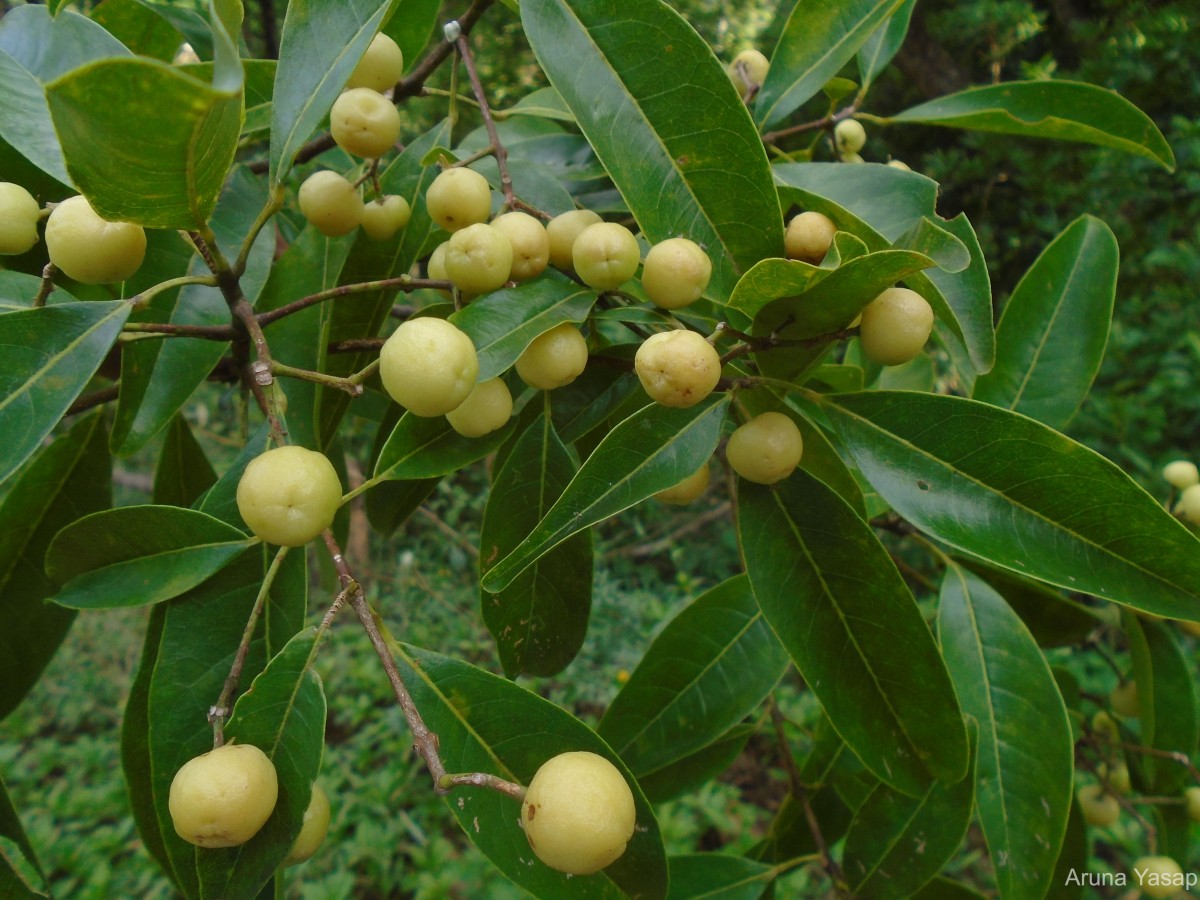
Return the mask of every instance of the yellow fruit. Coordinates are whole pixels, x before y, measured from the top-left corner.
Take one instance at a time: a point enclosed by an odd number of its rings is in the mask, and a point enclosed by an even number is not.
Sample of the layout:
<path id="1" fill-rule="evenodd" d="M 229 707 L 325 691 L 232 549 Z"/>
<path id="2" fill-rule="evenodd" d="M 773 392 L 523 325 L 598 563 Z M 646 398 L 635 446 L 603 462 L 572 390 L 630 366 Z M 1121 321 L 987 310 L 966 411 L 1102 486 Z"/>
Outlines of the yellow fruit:
<path id="1" fill-rule="evenodd" d="M 835 143 L 840 154 L 844 155 L 857 154 L 865 144 L 866 138 L 866 133 L 861 123 L 854 119 L 846 119 L 837 123 L 834 133 Z"/>
<path id="2" fill-rule="evenodd" d="M 785 250 L 787 258 L 803 261 L 817 266 L 823 260 L 833 241 L 837 229 L 833 221 L 821 213 L 813 211 L 805 211 L 792 218 L 787 227 L 785 235 Z"/>
<path id="3" fill-rule="evenodd" d="M 380 33 L 375 36 L 359 61 L 346 84 L 346 88 L 367 88 L 380 92 L 388 91 L 402 79 L 404 67 L 403 53 L 394 40 L 385 34 Z"/>
<path id="4" fill-rule="evenodd" d="M 1100 785 L 1088 785 L 1077 791 L 1077 797 L 1082 815 L 1087 824 L 1098 827 L 1108 827 L 1116 823 L 1120 816 L 1121 808 L 1119 802 L 1112 794 L 1106 793 Z"/>
<path id="5" fill-rule="evenodd" d="M 886 164 L 890 167 L 909 172 L 913 171 L 910 166 L 898 159 L 892 159 Z"/>
<path id="6" fill-rule="evenodd" d="M 548 265 L 550 253 L 550 243 L 546 229 L 539 220 L 524 212 L 514 211 L 503 214 L 492 221 L 491 225 L 507 237 L 512 247 L 512 266 L 510 278 L 515 281 L 524 281 L 535 277 L 543 272 Z"/>
<path id="7" fill-rule="evenodd" d="M 426 193 L 426 203 L 429 214 L 435 223 L 447 231 L 454 232 L 473 224 L 487 222 L 491 209 L 491 188 L 486 179 L 478 173 L 465 167 L 454 167 L 442 171 L 432 182 Z"/>
<path id="8" fill-rule="evenodd" d="M 1200 484 L 1195 484 L 1183 490 L 1175 508 L 1175 513 L 1191 524 L 1200 525 Z"/>
<path id="9" fill-rule="evenodd" d="M 369 238 L 376 241 L 390 240 L 400 229 L 406 226 L 411 216 L 410 204 L 402 197 L 395 194 L 375 199 L 364 207 L 362 219 L 362 228 Z"/>
<path id="10" fill-rule="evenodd" d="M 168 802 L 169 812 L 176 832 L 184 840 L 200 847 L 217 848 L 238 846 L 248 841 L 262 828 L 273 812 L 278 794 L 277 774 L 271 761 L 258 747 L 242 744 L 227 744 L 187 761 L 175 775 L 170 787 Z"/>
<path id="11" fill-rule="evenodd" d="M 447 419 L 455 431 L 466 437 L 472 438 L 482 436 L 502 428 L 511 418 L 513 404 L 510 391 L 502 378 L 497 377 L 477 384 L 467 398 L 457 408 L 446 414 Z"/>
<path id="12" fill-rule="evenodd" d="M 688 505 L 704 494 L 710 482 L 710 468 L 707 461 L 697 471 L 677 484 L 655 494 L 654 497 L 661 502 L 674 505 Z"/>
<path id="13" fill-rule="evenodd" d="M 1110 694 L 1110 705 L 1115 712 L 1124 717 L 1136 718 L 1141 714 L 1136 681 L 1128 680 L 1120 683 Z"/>
<path id="14" fill-rule="evenodd" d="M 863 309 L 859 335 L 862 350 L 869 359 L 882 365 L 899 365 L 911 360 L 921 352 L 931 333 L 934 319 L 933 311 L 927 301 L 914 291 L 904 288 L 889 288 Z"/>
<path id="15" fill-rule="evenodd" d="M 22 186 L 8 182 L 0 182 L 0 255 L 14 255 L 24 253 L 34 246 L 38 239 L 37 225 L 41 209 L 34 197 Z"/>
<path id="16" fill-rule="evenodd" d="M 475 386 L 478 372 L 478 360 L 475 348 L 468 336 L 451 323 L 441 319 L 427 317 L 407 320 L 388 338 L 381 350 L 380 376 L 386 390 L 392 398 L 417 416 L 429 417 L 443 415 L 457 408 L 469 395 Z"/>
<path id="17" fill-rule="evenodd" d="M 312 857 L 322 844 L 327 834 L 331 817 L 331 809 L 328 797 L 320 785 L 314 783 L 312 787 L 310 803 L 303 816 L 301 830 L 281 866 L 287 867 L 301 863 Z"/>
<path id="18" fill-rule="evenodd" d="M 531 781 L 522 806 L 521 820 L 530 846 L 543 863 L 557 871 L 581 875 L 594 873 L 609 865 L 622 855 L 634 833 L 636 813 L 632 792 L 619 770 L 607 760 L 593 753 L 580 751 L 560 754 L 543 764 Z"/>
<path id="19" fill-rule="evenodd" d="M 475 223 L 455 232 L 447 243 L 443 263 L 447 275 L 459 290 L 471 294 L 485 293 L 501 287 L 509 280 L 513 259 L 512 244 L 501 231 L 486 223 Z"/>
<path id="20" fill-rule="evenodd" d="M 1107 763 L 1101 763 L 1097 768 L 1097 775 L 1102 783 L 1106 782 L 1109 789 L 1118 794 L 1128 794 L 1131 789 L 1131 778 L 1127 764 L 1119 761 L 1109 767 Z"/>
<path id="21" fill-rule="evenodd" d="M 687 408 L 695 405 L 711 394 L 720 379 L 721 369 L 720 357 L 715 348 L 701 335 L 693 331 L 680 329 L 653 334 L 643 342 L 636 352 L 634 363 L 636 372 L 643 387 L 652 399 L 664 407 Z"/>
<path id="22" fill-rule="evenodd" d="M 633 277 L 641 260 L 640 248 L 635 237 L 629 229 L 617 223 L 600 222 L 588 226 L 580 232 L 572 247 L 572 264 L 575 271 L 586 285 L 600 291 L 616 289 Z"/>
<path id="23" fill-rule="evenodd" d="M 1200 786 L 1189 786 L 1184 792 L 1187 813 L 1192 822 L 1200 823 Z"/>
<path id="24" fill-rule="evenodd" d="M 363 222 L 365 212 L 363 203 L 358 191 L 351 182 L 338 173 L 330 171 L 318 171 L 309 176 L 302 184 L 299 191 L 299 207 L 305 218 L 324 235 L 334 237 L 348 234 Z"/>
<path id="25" fill-rule="evenodd" d="M 139 225 L 109 222 L 98 215 L 84 196 L 74 196 L 58 204 L 51 213 L 46 223 L 45 238 L 50 261 L 68 277 L 85 284 L 113 283 L 126 280 L 139 270 L 145 255 L 146 239 L 144 230 Z"/>
<path id="26" fill-rule="evenodd" d="M 1137 886 L 1145 896 L 1153 898 L 1170 898 L 1189 885 L 1180 866 L 1174 859 L 1164 856 L 1147 856 L 1138 859 L 1133 866 L 1133 877 L 1129 879 L 1130 886 Z"/>
<path id="27" fill-rule="evenodd" d="M 341 503 L 342 491 L 340 480 L 331 462 L 321 453 L 296 446 L 285 446 L 268 450 L 250 462 L 239 481 L 236 497 L 239 512 L 252 533 L 269 543 L 289 547 L 301 546 L 316 537 L 331 525 Z"/>
<path id="28" fill-rule="evenodd" d="M 1120 732 L 1119 727 L 1115 720 L 1104 709 L 1096 712 L 1092 719 L 1091 726 L 1094 731 L 1106 739 L 1110 742 L 1116 742 L 1120 741 Z"/>
<path id="29" fill-rule="evenodd" d="M 393 148 L 399 138 L 401 127 L 400 115 L 394 104 L 381 94 L 369 88 L 353 88 L 341 94 L 334 103 L 330 113 L 330 131 L 336 143 L 349 154 L 372 159 L 379 158 Z"/>
<path id="30" fill-rule="evenodd" d="M 553 218 L 546 227 L 549 244 L 550 263 L 564 272 L 573 268 L 572 250 L 575 240 L 586 227 L 601 222 L 601 217 L 592 210 L 582 209 L 563 213 Z"/>
<path id="31" fill-rule="evenodd" d="M 726 450 L 727 460 L 736 473 L 746 480 L 761 484 L 773 484 L 789 476 L 798 465 L 802 455 L 803 441 L 799 429 L 788 416 L 777 412 L 768 412 L 759 415 L 742 425 L 731 435 Z"/>
<path id="32" fill-rule="evenodd" d="M 764 83 L 769 69 L 769 61 L 760 51 L 751 49 L 740 52 L 734 59 L 728 68 L 729 76 L 739 94 L 743 96 L 747 93 L 751 85 L 760 86 Z"/>
<path id="33" fill-rule="evenodd" d="M 575 380 L 585 369 L 588 357 L 587 343 L 577 327 L 569 323 L 563 323 L 534 339 L 517 360 L 515 367 L 519 376 L 531 387 L 541 390 L 549 390 L 564 386 Z"/>
<path id="34" fill-rule="evenodd" d="M 654 304 L 665 309 L 679 309 L 690 305 L 702 296 L 711 279 L 712 265 L 710 258 L 698 244 L 686 238 L 672 238 L 654 245 L 647 254 L 643 267 L 642 285 L 647 295 Z"/>
<path id="35" fill-rule="evenodd" d="M 1184 490 L 1200 482 L 1200 472 L 1194 463 L 1184 460 L 1177 460 L 1167 464 L 1162 471 L 1163 478 L 1177 490 Z"/>

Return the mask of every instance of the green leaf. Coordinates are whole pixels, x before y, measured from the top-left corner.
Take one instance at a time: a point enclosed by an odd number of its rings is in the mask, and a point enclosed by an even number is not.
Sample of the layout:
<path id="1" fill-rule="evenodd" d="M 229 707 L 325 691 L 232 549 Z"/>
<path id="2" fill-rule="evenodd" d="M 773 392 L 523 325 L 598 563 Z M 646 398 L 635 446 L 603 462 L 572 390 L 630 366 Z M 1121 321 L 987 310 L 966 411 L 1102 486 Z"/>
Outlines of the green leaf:
<path id="1" fill-rule="evenodd" d="M 818 93 L 827 82 L 840 71 L 872 34 L 900 5 L 903 0 L 799 0 L 793 8 L 770 60 L 770 67 L 764 83 L 755 100 L 754 119 L 761 129 L 771 127 L 785 118 Z"/>
<path id="2" fill-rule="evenodd" d="M 58 531 L 78 518 L 111 505 L 111 466 L 102 414 L 84 418 L 39 454 L 9 487 L 0 504 L 0 618 L 5 624 L 0 634 L 0 720 L 13 711 L 36 682 L 63 640 L 75 617 L 75 612 L 41 602 L 55 591 L 55 584 L 46 577 L 43 563 L 48 545 Z"/>
<path id="3" fill-rule="evenodd" d="M 47 175 L 63 185 L 72 185 L 52 121 L 43 88 L 37 78 L 7 53 L 0 49 L 0 81 L 6 88 L 0 92 L 0 137 L 18 153 Z"/>
<path id="4" fill-rule="evenodd" d="M 919 797 L 934 777 L 951 783 L 962 778 L 967 766 L 966 734 L 950 680 L 920 611 L 890 557 L 864 520 L 828 487 L 801 470 L 771 488 L 742 481 L 738 485 L 738 532 L 743 558 L 760 607 L 839 734 L 874 775 L 903 792 Z"/>
<path id="5" fill-rule="evenodd" d="M 44 878 L 27 856 L 22 847 L 8 837 L 0 835 L 0 895 L 11 900 L 23 900 L 27 898 L 50 897 Z"/>
<path id="6" fill-rule="evenodd" d="M 542 763 L 561 752 L 585 750 L 604 756 L 619 769 L 629 784 L 635 799 L 637 828 L 624 854 L 607 868 L 591 876 L 568 876 L 550 869 L 536 859 L 519 824 L 519 809 L 513 799 L 490 790 L 456 789 L 446 802 L 469 838 L 518 886 L 545 900 L 573 898 L 621 898 L 627 894 L 651 900 L 667 895 L 667 864 L 659 828 L 652 809 L 618 755 L 580 721 L 532 692 L 466 663 L 406 645 L 392 644 L 401 674 L 427 725 L 439 736 L 442 759 L 448 772 L 489 772 L 519 783 L 528 783 Z"/>
<path id="7" fill-rule="evenodd" d="M 545 676 L 557 674 L 576 656 L 586 634 L 592 599 L 593 546 L 590 532 L 582 532 L 569 538 L 521 573 L 506 589 L 493 594 L 480 590 L 483 620 L 496 641 L 505 674 L 513 678 L 524 673 Z M 495 472 L 480 532 L 480 573 L 485 574 L 494 561 L 507 555 L 529 534 L 563 492 L 578 468 L 572 455 L 555 431 L 549 413 L 543 413 L 517 438 L 503 465 Z"/>
<path id="8" fill-rule="evenodd" d="M 153 5 L 137 0 L 104 0 L 89 13 L 90 18 L 137 55 L 151 57 L 168 62 L 172 61 L 184 39 L 183 35 L 169 20 L 158 14 Z"/>
<path id="9" fill-rule="evenodd" d="M 374 477 L 378 479 L 406 480 L 429 479 L 452 473 L 496 450 L 508 438 L 515 426 L 512 420 L 504 427 L 479 438 L 464 437 L 454 430 L 444 416 L 422 417 L 407 411 L 400 420 L 384 445 L 376 464 Z"/>
<path id="10" fill-rule="evenodd" d="M 795 799 L 794 795 L 788 794 L 784 799 L 763 841 L 751 849 L 747 855 L 758 860 L 784 863 L 803 856 L 814 855 L 818 852 L 803 804 Z M 820 826 L 823 837 L 828 843 L 835 843 L 845 834 L 853 814 L 831 789 L 815 789 L 807 792 L 807 799 Z"/>
<path id="11" fill-rule="evenodd" d="M 912 896 L 912 900 L 984 900 L 985 896 L 973 888 L 962 883 L 948 878 L 939 876 L 929 882 Z M 1082 872 L 1084 870 L 1082 862 L 1078 871 Z"/>
<path id="12" fill-rule="evenodd" d="M 155 474 L 153 500 L 155 504 L 188 507 L 217 481 L 217 476 L 199 444 L 196 440 L 185 417 L 176 415 L 166 433 Z"/>
<path id="13" fill-rule="evenodd" d="M 561 95 L 651 244 L 682 234 L 705 247 L 714 264 L 709 296 L 722 300 L 731 292 L 739 274 L 764 257 L 782 257 L 782 224 L 765 151 L 744 106 L 712 51 L 681 16 L 659 0 L 626 0 L 618 17 L 607 0 L 551 0 L 522 4 L 521 15 L 526 34 L 552 85 Z"/>
<path id="14" fill-rule="evenodd" d="M 858 68 L 864 91 L 886 67 L 900 49 L 906 37 L 916 0 L 904 0 L 888 20 L 878 27 L 863 44 L 857 54 Z"/>
<path id="15" fill-rule="evenodd" d="M 193 504 L 194 508 L 234 527 L 240 528 L 245 524 L 236 505 L 236 490 L 242 475 L 249 462 L 272 446 L 268 423 L 263 422 L 257 430 L 252 434 L 233 461 L 213 486 Z"/>
<path id="16" fill-rule="evenodd" d="M 1087 827 L 1082 815 L 1077 799 L 1071 805 L 1063 846 L 1055 867 L 1055 871 L 1050 882 L 1050 889 L 1045 896 L 1047 900 L 1082 900 L 1083 894 L 1082 885 L 1077 877 L 1073 882 L 1070 878 L 1072 871 L 1077 875 L 1087 870 L 1088 855 Z"/>
<path id="17" fill-rule="evenodd" d="M 0 50 L 8 54 L 39 81 L 48 82 L 74 68 L 99 59 L 118 56 L 129 57 L 130 51 L 99 24 L 73 10 L 64 10 L 61 15 L 52 17 L 44 6 L 29 4 L 8 10 L 0 23 Z"/>
<path id="18" fill-rule="evenodd" d="M 976 575 L 950 564 L 941 585 L 937 626 L 943 654 L 963 708 L 979 725 L 979 745 L 975 788 L 980 820 L 1002 898 L 1041 897 L 1048 891 L 1063 841 L 1072 799 L 1074 743 L 1067 711 L 1051 670 L 1031 634 L 998 594 Z"/>
<path id="19" fill-rule="evenodd" d="M 1073 222 L 1046 247 L 1020 281 L 1005 307 L 996 332 L 997 356 L 993 370 L 977 379 L 972 396 L 979 400 L 1020 412 L 1059 430 L 1069 422 L 1087 394 L 1100 367 L 1108 337 L 1116 293 L 1119 250 L 1115 236 L 1104 222 L 1086 214 Z"/>
<path id="20" fill-rule="evenodd" d="M 481 585 L 485 591 L 496 592 L 505 588 L 535 560 L 577 532 L 618 513 L 690 476 L 710 457 L 716 447 L 729 402 L 728 395 L 715 394 L 689 409 L 669 409 L 652 403 L 618 424 L 600 443 L 556 503 L 526 539 L 482 578 Z"/>
<path id="21" fill-rule="evenodd" d="M 327 114 L 367 47 L 400 0 L 293 0 L 288 6 L 283 28 L 273 99 L 269 162 L 271 185 L 280 184 L 289 172 L 296 154 Z"/>
<path id="22" fill-rule="evenodd" d="M 0 345 L 6 348 L 5 363 L 0 372 L 0 431 L 5 437 L 0 453 L 0 483 L 10 476 L 37 448 L 86 385 L 103 361 L 129 314 L 130 308 L 125 301 L 68 303 L 11 312 L 0 317 Z"/>
<path id="23" fill-rule="evenodd" d="M 678 797 L 686 793 L 691 794 L 698 791 L 730 767 L 741 754 L 756 730 L 753 725 L 740 725 L 706 747 L 659 770 L 641 775 L 638 780 L 648 799 L 653 803 L 661 803 Z"/>
<path id="24" fill-rule="evenodd" d="M 438 20 L 440 0 L 401 0 L 393 6 L 393 10 L 381 31 L 394 39 L 402 52 L 406 69 L 411 69 L 418 60 L 420 52 L 428 43 Z"/>
<path id="25" fill-rule="evenodd" d="M 240 554 L 254 540 L 232 527 L 201 512 L 176 507 L 146 505 L 113 509 L 90 514 L 61 530 L 51 543 L 46 555 L 46 573 L 62 587 L 50 600 L 73 609 L 113 608 L 146 605 L 176 597 L 197 586 Z"/>
<path id="26" fill-rule="evenodd" d="M 989 567 L 972 560 L 961 563 L 990 585 L 1005 601 L 1021 619 L 1040 647 L 1072 646 L 1083 642 L 1105 619 L 1096 609 L 1067 598 L 1063 593 L 1044 584 L 1009 572 Z"/>
<path id="27" fill-rule="evenodd" d="M 1035 80 L 1003 83 L 969 89 L 918 105 L 891 117 L 887 122 L 928 124 L 1023 136 L 1075 141 L 1113 148 L 1156 161 L 1171 172 L 1175 168 L 1175 159 L 1172 150 L 1154 122 L 1137 107 L 1112 90 L 1086 83 L 1054 80 Z"/>
<path id="28" fill-rule="evenodd" d="M 992 564 L 1072 590 L 1092 594 L 1168 618 L 1200 619 L 1200 542 L 1122 471 L 1103 457 L 1033 420 L 974 401 L 958 397 L 876 391 L 819 398 L 832 425 L 863 474 L 896 511 L 931 536 Z"/>
<path id="29" fill-rule="evenodd" d="M 636 669 L 610 705 L 597 731 L 622 757 L 637 776 L 660 770 L 697 752 L 719 739 L 763 702 L 790 664 L 788 654 L 765 620 L 745 575 L 739 575 L 704 593 L 669 622 L 650 645 Z"/>
<path id="30" fill-rule="evenodd" d="M 667 900 L 753 900 L 757 900 L 778 874 L 778 869 L 746 858 L 717 853 L 700 853 L 673 857 L 669 859 L 671 889 Z"/>

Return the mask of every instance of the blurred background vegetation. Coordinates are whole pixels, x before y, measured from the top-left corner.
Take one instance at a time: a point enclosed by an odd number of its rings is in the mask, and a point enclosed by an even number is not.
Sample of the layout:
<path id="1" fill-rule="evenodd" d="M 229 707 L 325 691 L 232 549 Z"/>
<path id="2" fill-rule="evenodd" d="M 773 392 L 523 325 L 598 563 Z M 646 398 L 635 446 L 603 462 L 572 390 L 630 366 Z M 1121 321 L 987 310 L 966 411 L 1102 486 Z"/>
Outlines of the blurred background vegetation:
<path id="1" fill-rule="evenodd" d="M 1115 230 L 1123 252 L 1115 322 L 1098 384 L 1070 428 L 1073 436 L 1110 457 L 1157 495 L 1166 494 L 1156 470 L 1171 458 L 1200 456 L 1200 322 L 1194 297 L 1200 278 L 1200 65 L 1196 3 L 1113 0 L 919 0 L 907 45 L 870 92 L 863 109 L 880 116 L 973 84 L 1024 78 L 1082 79 L 1117 90 L 1152 116 L 1175 149 L 1179 171 L 1167 174 L 1152 163 L 1106 150 L 929 128 L 868 128 L 867 161 L 899 159 L 943 184 L 939 211 L 947 218 L 965 210 L 979 232 L 992 274 L 997 315 L 1025 269 L 1056 234 L 1083 212 L 1099 216 Z M 0 768 L 59 897 L 166 897 L 170 892 L 138 840 L 119 778 L 119 721 L 140 647 L 143 611 L 83 613 L 48 674 L 19 710 L 0 725 Z M 323 780 L 334 802 L 334 822 L 324 851 L 289 876 L 288 896 L 309 899 L 519 897 L 464 839 L 410 752 L 407 731 L 363 635 L 349 625 L 339 628 L 319 660 L 332 710 Z M 524 682 L 595 724 L 626 672 L 633 669 L 658 625 L 738 566 L 722 485 L 696 508 L 679 511 L 648 505 L 601 527 L 593 618 L 584 651 L 561 677 Z M 486 473 L 479 466 L 443 482 L 426 508 L 388 540 L 367 535 L 360 518 L 355 523 L 363 578 L 396 636 L 499 670 L 495 652 L 477 612 L 474 548 L 486 492 Z M 758 839 L 787 788 L 769 745 L 754 744 L 724 778 L 661 811 L 669 852 L 745 848 Z M 753 45 L 768 53 L 793 4 L 752 0 L 679 0 L 674 4 L 726 60 Z M 513 15 L 497 3 L 474 33 L 481 71 L 499 109 L 544 83 Z M 228 458 L 234 399 L 213 386 L 195 400 L 190 417 L 214 463 Z M 278 27 L 272 5 L 247 2 L 246 40 L 253 53 L 268 53 Z M 123 502 L 147 502 L 152 455 L 121 463 Z M 811 718 L 795 677 L 781 685 L 777 701 L 794 721 Z M 410 110 L 413 131 L 444 114 L 444 102 L 427 98 Z M 1141 841 L 1136 829 L 1118 825 L 1105 840 L 1136 855 Z M 1085 689 L 1103 696 L 1114 683 L 1113 673 L 1098 663 Z M 989 876 L 969 851 L 955 864 L 983 887 Z M 367 428 L 361 422 L 350 455 L 367 459 Z M 800 876 L 779 895 L 809 895 Z M 444 19 L 462 12 L 461 2 L 445 4 Z M 816 159 L 833 159 L 828 146 L 817 146 Z"/>

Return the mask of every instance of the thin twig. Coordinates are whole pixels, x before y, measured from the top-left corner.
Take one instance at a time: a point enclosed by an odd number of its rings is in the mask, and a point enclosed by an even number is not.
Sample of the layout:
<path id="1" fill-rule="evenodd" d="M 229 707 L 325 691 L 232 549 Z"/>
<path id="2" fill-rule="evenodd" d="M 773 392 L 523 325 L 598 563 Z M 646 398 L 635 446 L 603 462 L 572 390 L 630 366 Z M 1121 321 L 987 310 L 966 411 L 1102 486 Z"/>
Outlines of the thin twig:
<path id="1" fill-rule="evenodd" d="M 257 322 L 264 327 L 290 315 L 309 307 L 329 300 L 361 293 L 389 290 L 403 291 L 407 292 L 425 288 L 447 290 L 451 289 L 452 285 L 450 281 L 442 280 L 411 278 L 408 274 L 389 278 L 338 286 L 310 295 L 263 313 L 257 314 Z"/>
<path id="2" fill-rule="evenodd" d="M 234 267 L 234 271 L 239 277 L 245 272 L 247 261 L 257 237 L 263 228 L 283 205 L 285 197 L 285 192 L 281 183 L 272 187 L 267 201 L 252 225 L 244 240 Z"/>
<path id="3" fill-rule="evenodd" d="M 764 134 L 762 140 L 764 144 L 772 144 L 781 138 L 809 131 L 832 128 L 839 121 L 855 116 L 858 110 L 857 104 L 853 104 L 835 113 L 830 114 L 818 119 L 802 123 L 782 129 Z"/>
<path id="4" fill-rule="evenodd" d="M 78 397 L 68 408 L 64 415 L 68 416 L 77 414 L 86 411 L 95 407 L 118 399 L 119 393 L 119 385 L 112 385 Z"/>
<path id="5" fill-rule="evenodd" d="M 489 773 L 475 773 L 445 774 L 439 779 L 438 787 L 445 791 L 460 786 L 486 787 L 506 795 L 518 801 L 523 801 L 527 789 L 522 785 L 511 782 Z"/>
<path id="6" fill-rule="evenodd" d="M 728 517 L 731 510 L 731 503 L 726 501 L 698 516 L 690 518 L 684 525 L 661 538 L 650 542 L 621 548 L 611 555 L 618 557 L 641 559 L 669 551 L 675 547 L 679 539 L 702 528 L 710 522 Z"/>
<path id="7" fill-rule="evenodd" d="M 127 322 L 123 327 L 123 332 L 170 337 L 181 337 L 220 341 L 231 341 L 234 337 L 234 329 L 231 325 L 213 326 L 185 325 L 170 323 L 145 323 Z"/>
<path id="8" fill-rule="evenodd" d="M 54 291 L 54 285 L 53 280 L 57 270 L 53 262 L 47 262 L 42 271 L 42 279 L 37 293 L 33 299 L 32 308 L 39 308 L 44 307 L 49 296 Z"/>
<path id="9" fill-rule="evenodd" d="M 456 42 L 459 53 L 462 58 L 490 140 L 500 175 L 501 189 L 505 199 L 505 209 L 514 209 L 516 205 L 511 175 L 507 165 L 507 153 L 500 139 L 474 59 L 466 34 L 460 34 Z"/>

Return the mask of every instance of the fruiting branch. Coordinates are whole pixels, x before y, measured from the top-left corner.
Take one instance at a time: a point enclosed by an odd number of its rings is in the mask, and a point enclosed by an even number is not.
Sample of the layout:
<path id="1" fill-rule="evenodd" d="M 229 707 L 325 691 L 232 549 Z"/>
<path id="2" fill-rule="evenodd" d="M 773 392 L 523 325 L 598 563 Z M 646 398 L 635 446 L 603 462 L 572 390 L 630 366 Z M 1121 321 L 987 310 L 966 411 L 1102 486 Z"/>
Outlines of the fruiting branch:
<path id="1" fill-rule="evenodd" d="M 438 780 L 438 787 L 443 791 L 448 791 L 455 787 L 464 786 L 485 787 L 506 795 L 518 801 L 523 801 L 527 789 L 522 785 L 511 782 L 489 773 L 462 773 L 460 774 L 445 774 Z"/>
<path id="2" fill-rule="evenodd" d="M 784 137 L 811 131 L 831 129 L 840 121 L 856 116 L 858 112 L 857 102 L 839 111 L 817 119 L 774 131 L 765 133 L 762 137 L 763 144 L 772 144 Z"/>
<path id="3" fill-rule="evenodd" d="M 499 137 L 466 35 L 461 33 L 456 40 L 456 46 L 462 58 L 488 134 L 499 171 L 501 187 L 505 200 L 505 209 L 515 209 L 517 202 L 514 194 L 512 180 L 507 164 L 507 153 Z"/>
<path id="4" fill-rule="evenodd" d="M 389 290 L 408 292 L 426 288 L 441 290 L 450 290 L 452 286 L 449 281 L 443 280 L 413 278 L 406 274 L 400 276 L 339 286 L 309 295 L 274 309 L 257 315 L 257 322 L 264 327 L 301 310 L 328 300 L 361 293 Z"/>
<path id="5" fill-rule="evenodd" d="M 57 270 L 53 262 L 47 262 L 43 269 L 41 282 L 37 293 L 32 302 L 32 307 L 37 308 L 44 307 L 49 295 L 54 291 L 54 285 L 53 280 Z"/>

